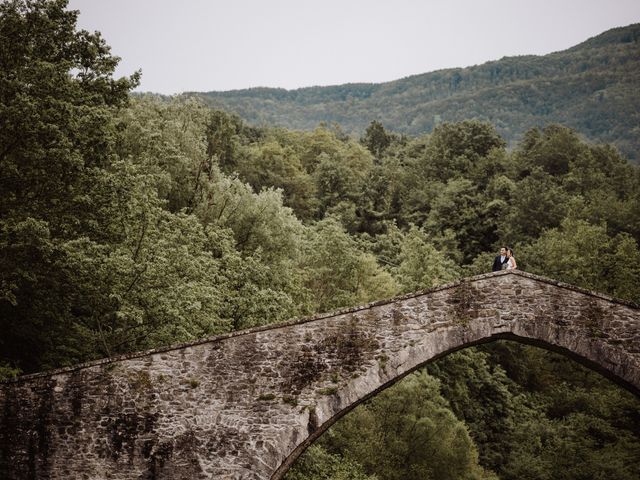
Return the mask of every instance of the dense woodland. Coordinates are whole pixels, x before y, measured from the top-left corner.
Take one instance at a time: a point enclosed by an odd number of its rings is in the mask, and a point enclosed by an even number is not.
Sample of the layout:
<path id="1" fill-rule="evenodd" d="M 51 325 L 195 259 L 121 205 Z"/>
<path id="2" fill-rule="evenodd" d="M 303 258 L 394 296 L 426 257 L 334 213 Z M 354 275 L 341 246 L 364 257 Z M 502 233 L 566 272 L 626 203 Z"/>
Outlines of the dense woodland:
<path id="1" fill-rule="evenodd" d="M 175 343 L 381 299 L 488 271 L 498 247 L 512 245 L 521 269 L 640 303 L 640 171 L 611 145 L 590 143 L 570 128 L 556 124 L 527 130 L 513 151 L 491 123 L 469 120 L 438 124 L 429 135 L 410 136 L 396 133 L 372 120 L 361 137 L 348 136 L 338 125 L 319 125 L 310 132 L 251 126 L 236 116 L 189 98 L 130 97 L 139 77 L 113 79 L 116 60 L 100 35 L 76 30 L 76 13 L 65 10 L 66 0 L 9 0 L 0 6 L 0 379 L 88 360 Z M 457 352 L 426 367 L 351 412 L 311 447 L 287 476 L 291 479 L 636 479 L 640 477 L 640 401 L 632 395 L 563 356 L 516 344 L 500 343 Z"/>
<path id="2" fill-rule="evenodd" d="M 476 119 L 491 123 L 510 146 L 522 140 L 524 133 L 534 126 L 542 127 L 550 123 L 560 123 L 574 129 L 595 141 L 613 144 L 624 154 L 636 162 L 640 162 L 640 98 L 637 93 L 640 82 L 640 23 L 610 30 L 567 50 L 546 55 L 509 57 L 475 66 L 442 70 L 379 84 L 349 84 L 326 87 L 314 87 L 291 90 L 264 88 L 194 94 L 213 106 L 235 112 L 251 123 L 312 130 L 320 122 L 339 123 L 346 132 L 361 135 L 372 120 L 380 121 L 393 131 L 414 135 L 429 133 L 440 123 Z"/>

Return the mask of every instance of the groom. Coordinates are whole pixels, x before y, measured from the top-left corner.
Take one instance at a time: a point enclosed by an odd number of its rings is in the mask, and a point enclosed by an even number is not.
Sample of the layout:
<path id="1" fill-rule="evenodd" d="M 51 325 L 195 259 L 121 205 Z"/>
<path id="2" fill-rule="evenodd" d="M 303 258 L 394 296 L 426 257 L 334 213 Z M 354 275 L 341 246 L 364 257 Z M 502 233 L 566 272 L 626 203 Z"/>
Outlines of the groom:
<path id="1" fill-rule="evenodd" d="M 499 255 L 495 257 L 493 264 L 492 270 L 493 272 L 500 271 L 503 269 L 503 265 L 507 263 L 508 260 L 506 254 L 506 247 L 501 247 L 500 249 L 500 253 Z"/>

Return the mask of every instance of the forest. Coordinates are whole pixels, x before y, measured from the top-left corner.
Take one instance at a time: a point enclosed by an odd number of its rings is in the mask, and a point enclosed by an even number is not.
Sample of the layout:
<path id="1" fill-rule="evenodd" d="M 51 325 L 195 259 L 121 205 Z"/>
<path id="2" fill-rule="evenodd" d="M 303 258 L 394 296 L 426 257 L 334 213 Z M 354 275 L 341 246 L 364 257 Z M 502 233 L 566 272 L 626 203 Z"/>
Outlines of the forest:
<path id="1" fill-rule="evenodd" d="M 320 122 L 339 123 L 346 132 L 362 135 L 370 122 L 376 119 L 395 132 L 416 135 L 431 133 L 439 123 L 476 119 L 491 123 L 511 147 L 518 143 L 530 128 L 557 122 L 572 128 L 595 141 L 612 144 L 633 161 L 639 162 L 640 137 L 636 126 L 640 123 L 640 101 L 636 92 L 640 81 L 640 23 L 610 30 L 569 49 L 540 56 L 530 55 L 507 57 L 475 66 L 441 70 L 378 84 L 364 83 L 302 88 L 294 90 L 259 88 L 222 92 L 190 93 L 186 95 L 204 99 L 209 105 L 238 113 L 245 121 L 260 125 L 276 125 L 289 128 L 312 130 Z"/>
<path id="2" fill-rule="evenodd" d="M 512 150 L 494 124 L 474 119 L 440 123 L 428 134 L 408 135 L 372 118 L 360 136 L 349 133 L 336 123 L 322 123 L 308 131 L 247 123 L 235 114 L 214 108 L 197 98 L 130 94 L 141 76 L 113 78 L 118 61 L 101 35 L 76 29 L 77 13 L 66 9 L 66 0 L 9 0 L 0 6 L 0 380 L 104 357 L 173 344 L 382 299 L 489 271 L 500 245 L 512 246 L 521 269 L 640 304 L 640 169 L 611 144 L 589 142 L 575 130 L 557 123 L 529 127 Z M 313 444 L 288 474 L 288 479 L 636 479 L 640 477 L 640 401 L 628 392 L 565 357 L 528 346 L 501 342 L 460 351 L 430 364 L 352 411 Z"/>

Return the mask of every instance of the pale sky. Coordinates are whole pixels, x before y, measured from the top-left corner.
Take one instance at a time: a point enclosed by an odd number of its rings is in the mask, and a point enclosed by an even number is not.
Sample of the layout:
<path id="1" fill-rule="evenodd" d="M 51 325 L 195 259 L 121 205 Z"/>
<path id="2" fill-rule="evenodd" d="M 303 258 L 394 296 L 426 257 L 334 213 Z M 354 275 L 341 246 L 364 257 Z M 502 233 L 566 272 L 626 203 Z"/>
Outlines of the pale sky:
<path id="1" fill-rule="evenodd" d="M 143 70 L 140 91 L 173 94 L 188 91 L 230 90 L 261 86 L 292 89 L 307 86 L 365 82 L 378 83 L 445 68 L 469 66 L 514 55 L 543 54 L 566 49 L 608 29 L 640 22 L 640 0 L 268 0 L 70 0 L 68 8 L 80 10 L 79 27 L 92 31 L 99 30 L 112 48 L 112 53 L 122 58 L 116 75 L 128 75 L 138 69 Z"/>

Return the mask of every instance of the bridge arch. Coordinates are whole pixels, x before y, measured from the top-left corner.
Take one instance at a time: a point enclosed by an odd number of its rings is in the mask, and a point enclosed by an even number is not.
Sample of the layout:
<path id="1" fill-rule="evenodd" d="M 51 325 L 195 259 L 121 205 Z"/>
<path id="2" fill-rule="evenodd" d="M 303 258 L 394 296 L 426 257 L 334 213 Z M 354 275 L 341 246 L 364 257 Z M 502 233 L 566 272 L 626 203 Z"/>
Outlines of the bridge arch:
<path id="1" fill-rule="evenodd" d="M 497 341 L 506 341 L 528 345 L 563 355 L 598 373 L 637 396 L 640 396 L 638 389 L 617 377 L 590 360 L 576 355 L 572 352 L 544 342 L 537 339 L 533 340 L 510 334 L 498 334 L 491 337 L 450 350 L 442 354 L 437 355 L 412 369 L 407 371 L 361 397 L 355 402 L 328 419 L 316 429 L 285 458 L 280 466 L 272 476 L 271 480 L 278 480 L 284 478 L 288 471 L 312 444 L 337 422 L 354 409 L 363 403 L 399 382 L 412 373 L 419 370 L 427 365 L 452 353 L 479 345 L 488 344 Z"/>
<path id="2" fill-rule="evenodd" d="M 0 477 L 10 479 L 35 478 L 95 477 L 126 478 L 210 478 L 279 479 L 305 448 L 344 413 L 424 364 L 461 348 L 506 338 L 564 353 L 600 372 L 636 394 L 640 393 L 640 310 L 636 306 L 530 274 L 515 271 L 483 275 L 427 291 L 296 322 L 239 332 L 187 345 L 101 361 L 51 373 L 31 375 L 0 386 Z"/>

